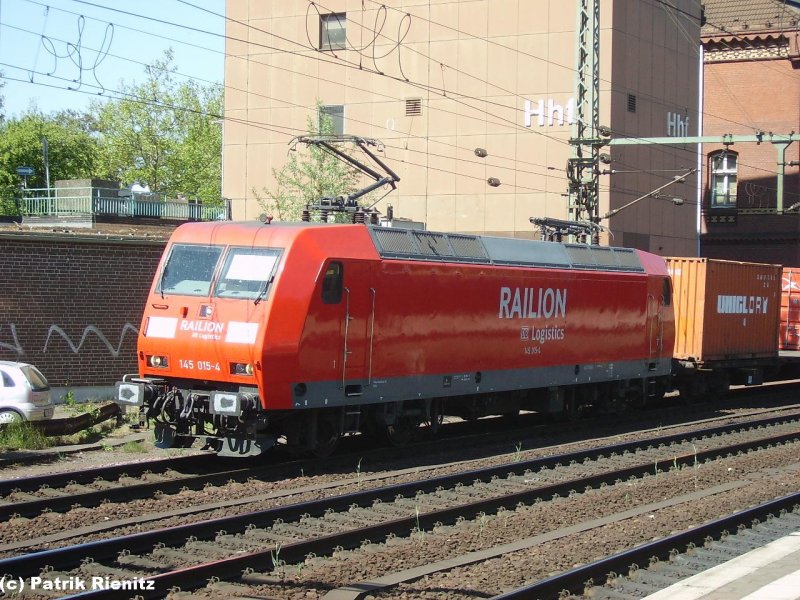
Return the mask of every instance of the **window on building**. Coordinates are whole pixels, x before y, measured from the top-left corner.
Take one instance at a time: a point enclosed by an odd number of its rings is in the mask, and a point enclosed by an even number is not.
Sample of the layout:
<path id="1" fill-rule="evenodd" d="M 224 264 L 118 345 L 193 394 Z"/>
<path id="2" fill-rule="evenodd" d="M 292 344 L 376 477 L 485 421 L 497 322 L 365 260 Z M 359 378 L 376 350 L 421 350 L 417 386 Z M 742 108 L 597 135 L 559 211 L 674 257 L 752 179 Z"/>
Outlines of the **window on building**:
<path id="1" fill-rule="evenodd" d="M 320 15 L 320 33 L 319 48 L 322 50 L 341 50 L 346 49 L 346 13 L 331 13 Z"/>
<path id="2" fill-rule="evenodd" d="M 344 135 L 344 105 L 322 105 L 319 109 L 319 132 L 325 134 Z"/>
<path id="3" fill-rule="evenodd" d="M 738 156 L 736 153 L 726 150 L 710 155 L 711 189 L 711 199 L 710 204 L 711 208 L 735 208 L 737 202 L 736 198 L 737 190 L 737 162 Z"/>
<path id="4" fill-rule="evenodd" d="M 636 95 L 632 94 L 627 94 L 627 110 L 632 113 L 636 113 L 637 109 L 637 99 Z"/>

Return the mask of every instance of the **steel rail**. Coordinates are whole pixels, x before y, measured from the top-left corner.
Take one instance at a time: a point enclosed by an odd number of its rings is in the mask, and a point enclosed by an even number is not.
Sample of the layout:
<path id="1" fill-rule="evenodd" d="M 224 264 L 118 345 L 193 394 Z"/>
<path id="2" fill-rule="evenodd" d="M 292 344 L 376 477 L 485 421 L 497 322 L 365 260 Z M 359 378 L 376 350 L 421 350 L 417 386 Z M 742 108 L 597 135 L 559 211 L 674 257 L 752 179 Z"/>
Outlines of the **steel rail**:
<path id="1" fill-rule="evenodd" d="M 762 520 L 771 515 L 775 515 L 784 510 L 790 510 L 800 503 L 800 491 L 710 522 L 680 533 L 654 541 L 580 567 L 575 568 L 532 584 L 493 597 L 492 600 L 545 600 L 558 598 L 563 591 L 581 595 L 587 581 L 600 581 L 610 573 L 621 572 L 635 564 L 639 565 L 647 564 L 652 556 L 664 561 L 673 549 L 687 548 L 690 544 L 702 545 L 708 537 L 717 538 L 726 531 L 734 531 L 741 525 L 751 525 L 754 520 Z"/>
<path id="2" fill-rule="evenodd" d="M 47 510 L 58 512 L 68 510 L 77 505 L 84 507 L 96 506 L 105 501 L 126 501 L 148 497 L 158 492 L 166 494 L 177 493 L 184 488 L 200 489 L 207 484 L 218 485 L 229 481 L 246 479 L 270 467 L 251 468 L 246 466 L 234 469 L 155 482 L 147 482 L 87 492 L 81 492 L 0 505 L 0 519 L 8 519 L 14 516 L 28 517 L 37 515 Z M 737 429 L 770 426 L 789 421 L 793 418 L 785 415 L 735 424 L 724 425 L 691 433 L 675 434 L 640 441 L 624 442 L 604 447 L 603 452 L 620 454 L 633 451 L 649 444 L 666 444 L 687 439 L 731 433 Z M 514 470 L 540 468 L 549 468 L 560 463 L 580 461 L 597 455 L 597 450 L 591 449 L 515 463 Z M 86 482 L 92 477 L 107 476 L 111 473 L 118 475 L 134 473 L 140 475 L 156 465 L 168 468 L 175 466 L 176 459 L 166 459 L 161 461 L 130 465 L 93 469 L 87 472 Z M 72 482 L 68 478 L 73 473 L 53 477 L 43 476 L 17 481 L 26 489 L 35 489 L 35 484 L 60 485 L 65 486 Z M 469 475 L 474 478 L 508 474 L 510 466 L 490 467 L 489 476 L 484 469 L 469 471 Z M 208 455 L 186 457 L 180 465 L 197 466 L 208 462 Z"/>
<path id="3" fill-rule="evenodd" d="M 208 464 L 210 454 L 200 454 L 196 455 L 168 458 L 162 458 L 150 461 L 120 464 L 60 473 L 55 473 L 15 479 L 6 479 L 0 480 L 0 496 L 7 496 L 14 492 L 32 492 L 46 485 L 50 487 L 64 487 L 71 484 L 87 485 L 99 479 L 107 481 L 125 475 L 136 477 L 143 475 L 150 471 L 164 471 L 175 468 L 194 468 Z"/>
<path id="4" fill-rule="evenodd" d="M 431 493 L 441 486 L 448 487 L 474 483 L 475 479 L 490 479 L 492 474 L 519 472 L 518 463 L 359 492 L 186 525 L 46 551 L 0 560 L 0 572 L 17 578 L 35 576 L 45 566 L 57 571 L 74 568 L 87 557 L 97 561 L 116 557 L 120 552 L 141 553 L 151 552 L 158 543 L 173 547 L 178 546 L 190 538 L 207 539 L 223 531 L 228 533 L 244 531 L 248 527 L 268 527 L 280 521 L 291 522 L 306 516 L 322 516 L 329 510 L 346 511 L 354 505 L 367 507 L 378 501 L 389 501 L 418 492 Z M 428 529 L 439 523 L 453 522 L 459 517 L 473 518 L 475 514 L 496 512 L 501 508 L 514 508 L 519 502 L 532 503 L 537 499 L 568 495 L 577 489 L 593 488 L 676 466 L 688 466 L 770 444 L 778 444 L 800 439 L 800 430 L 793 432 L 710 450 L 670 457 L 600 474 L 490 498 L 486 498 L 460 505 L 392 520 L 367 527 L 284 545 L 280 548 L 280 557 L 287 562 L 299 562 L 310 552 L 320 555 L 331 554 L 336 547 L 355 547 L 365 538 L 378 539 L 390 534 L 406 535 L 416 527 Z M 270 563 L 273 550 L 264 550 L 183 568 L 147 578 L 157 582 L 157 596 L 174 587 L 196 588 L 210 577 L 227 578 L 239 576 L 245 568 L 262 569 Z M 115 591 L 96 590 L 75 596 L 82 598 L 114 598 Z M 596 455 L 602 455 L 606 448 L 596 450 Z M 550 462 L 552 458 L 539 460 Z M 144 591 L 145 597 L 153 597 Z"/>

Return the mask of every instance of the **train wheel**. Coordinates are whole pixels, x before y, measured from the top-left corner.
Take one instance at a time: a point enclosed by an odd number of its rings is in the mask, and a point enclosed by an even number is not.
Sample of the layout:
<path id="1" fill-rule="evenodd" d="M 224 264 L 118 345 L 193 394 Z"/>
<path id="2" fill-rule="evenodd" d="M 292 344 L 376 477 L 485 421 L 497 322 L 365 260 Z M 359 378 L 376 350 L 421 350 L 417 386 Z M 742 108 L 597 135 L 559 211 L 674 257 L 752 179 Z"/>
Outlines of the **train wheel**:
<path id="1" fill-rule="evenodd" d="M 444 420 L 444 399 L 433 399 L 430 403 L 428 410 L 428 413 L 422 423 L 426 428 L 427 433 L 431 435 L 435 435 L 439 432 Z"/>
<path id="2" fill-rule="evenodd" d="M 707 390 L 706 388 L 705 381 L 700 375 L 696 375 L 688 379 L 683 381 L 678 384 L 678 390 L 682 402 L 686 405 L 701 401 Z"/>
<path id="3" fill-rule="evenodd" d="M 340 439 L 339 424 L 336 415 L 331 414 L 321 415 L 318 416 L 316 427 L 316 432 L 314 440 L 312 442 L 310 451 L 312 455 L 317 458 L 326 458 L 333 454 L 337 447 Z"/>
<path id="4" fill-rule="evenodd" d="M 569 390 L 566 394 L 562 416 L 563 420 L 569 422 L 573 422 L 577 421 L 581 418 L 583 410 L 583 404 L 581 403 L 575 390 Z"/>
<path id="5" fill-rule="evenodd" d="M 419 423 L 410 417 L 406 416 L 401 416 L 391 425 L 387 425 L 384 432 L 387 441 L 393 446 L 399 447 L 409 444 L 417 434 Z"/>

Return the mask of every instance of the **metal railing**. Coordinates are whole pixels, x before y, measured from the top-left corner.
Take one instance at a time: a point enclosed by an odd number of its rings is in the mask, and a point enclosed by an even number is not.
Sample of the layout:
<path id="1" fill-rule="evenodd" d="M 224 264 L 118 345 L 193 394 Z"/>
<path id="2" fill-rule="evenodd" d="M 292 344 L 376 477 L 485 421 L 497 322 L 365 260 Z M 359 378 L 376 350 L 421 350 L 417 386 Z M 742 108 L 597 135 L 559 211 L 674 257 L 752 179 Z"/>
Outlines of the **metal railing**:
<path id="1" fill-rule="evenodd" d="M 101 190 L 93 190 L 91 194 L 65 195 L 65 192 L 74 193 L 71 189 L 26 189 L 24 197 L 19 199 L 19 210 L 23 216 L 75 216 L 80 215 L 167 219 L 174 220 L 213 221 L 213 220 L 230 220 L 230 208 L 227 200 L 221 205 L 207 205 L 182 201 L 167 201 L 163 195 L 150 193 L 140 194 L 134 193 L 128 196 L 120 197 L 109 196 L 107 190 L 102 190 L 107 195 L 100 195 Z"/>

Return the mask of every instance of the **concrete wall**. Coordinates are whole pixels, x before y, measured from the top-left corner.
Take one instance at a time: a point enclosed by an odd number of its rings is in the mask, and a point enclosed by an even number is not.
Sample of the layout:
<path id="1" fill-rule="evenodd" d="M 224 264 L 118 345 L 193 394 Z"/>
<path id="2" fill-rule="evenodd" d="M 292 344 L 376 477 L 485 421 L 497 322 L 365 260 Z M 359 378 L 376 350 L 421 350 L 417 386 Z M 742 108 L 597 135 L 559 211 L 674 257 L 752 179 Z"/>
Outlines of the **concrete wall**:
<path id="1" fill-rule="evenodd" d="M 0 292 L 0 359 L 28 362 L 38 366 L 54 387 L 102 386 L 111 385 L 124 374 L 136 371 L 136 342 L 145 300 L 165 242 L 91 236 L 16 233 L 0 233 L 0 264 L 3 276 Z"/>

